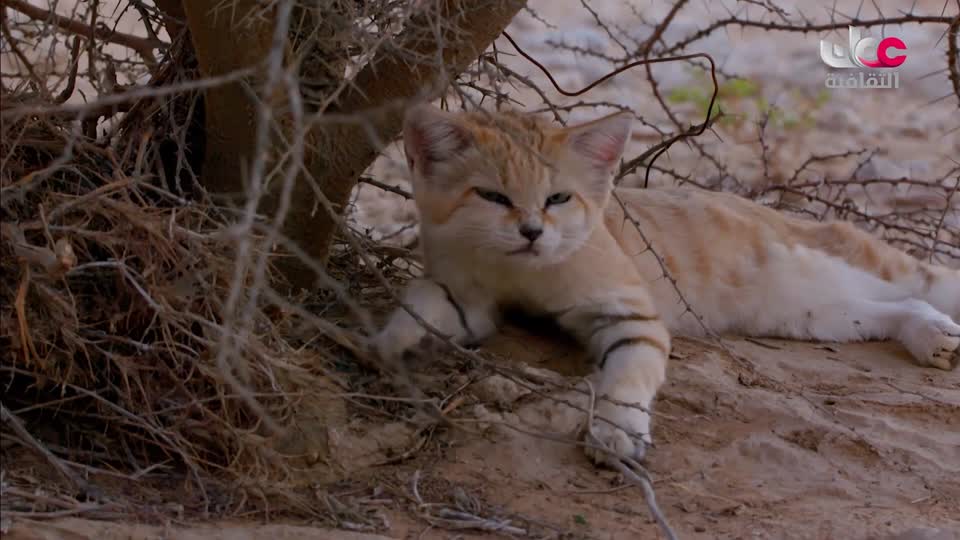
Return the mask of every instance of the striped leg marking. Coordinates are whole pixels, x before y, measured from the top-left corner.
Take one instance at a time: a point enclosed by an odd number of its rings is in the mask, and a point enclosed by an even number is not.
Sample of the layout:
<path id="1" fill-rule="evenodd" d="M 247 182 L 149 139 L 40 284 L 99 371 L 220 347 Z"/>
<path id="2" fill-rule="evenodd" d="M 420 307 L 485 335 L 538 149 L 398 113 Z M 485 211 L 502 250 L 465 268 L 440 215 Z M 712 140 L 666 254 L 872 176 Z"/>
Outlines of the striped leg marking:
<path id="1" fill-rule="evenodd" d="M 608 448 L 619 455 L 641 459 L 651 441 L 649 408 L 658 389 L 665 377 L 665 368 L 670 349 L 669 334 L 657 315 L 651 312 L 626 310 L 622 303 L 616 303 L 604 309 L 569 313 L 564 316 L 567 325 L 583 337 L 597 363 L 599 373 L 597 416 L 592 427 L 593 433 Z M 588 456 L 600 464 L 610 458 L 605 452 L 587 449 Z"/>
<path id="2" fill-rule="evenodd" d="M 464 344 L 478 340 L 495 331 L 495 324 L 486 306 L 458 300 L 449 287 L 428 279 L 418 279 L 410 282 L 404 292 L 402 301 L 425 322 L 457 343 Z M 374 339 L 379 356 L 386 360 L 399 358 L 406 351 L 416 346 L 428 334 L 428 330 L 401 306 L 394 311 L 383 329 Z"/>

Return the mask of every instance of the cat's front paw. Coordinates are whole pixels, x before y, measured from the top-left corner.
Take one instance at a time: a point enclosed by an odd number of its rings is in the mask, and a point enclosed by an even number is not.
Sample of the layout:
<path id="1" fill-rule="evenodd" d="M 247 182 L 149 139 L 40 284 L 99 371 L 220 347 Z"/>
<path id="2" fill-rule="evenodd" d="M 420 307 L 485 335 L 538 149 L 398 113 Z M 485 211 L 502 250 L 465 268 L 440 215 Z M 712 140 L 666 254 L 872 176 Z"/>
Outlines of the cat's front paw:
<path id="1" fill-rule="evenodd" d="M 587 426 L 588 430 L 586 437 L 587 446 L 586 451 L 587 456 L 598 465 L 607 463 L 614 458 L 609 452 L 589 447 L 591 444 L 604 446 L 618 456 L 627 457 L 639 461 L 644 458 L 647 448 L 652 442 L 650 431 L 650 414 L 642 408 L 617 405 L 607 402 L 602 402 L 599 406 L 592 426 Z M 603 421 L 600 417 L 610 420 L 613 424 Z"/>
<path id="2" fill-rule="evenodd" d="M 394 365 L 401 362 L 404 358 L 405 353 L 414 349 L 419 342 L 410 336 L 389 331 L 389 329 L 380 332 L 372 338 L 372 343 L 374 351 L 379 360 L 389 365 Z"/>
<path id="3" fill-rule="evenodd" d="M 374 351 L 377 357 L 388 364 L 398 362 L 403 358 L 404 354 L 419 345 L 427 333 L 424 327 L 402 308 L 396 310 L 391 316 L 381 331 L 374 335 L 371 340 Z"/>
<path id="4" fill-rule="evenodd" d="M 948 316 L 942 315 L 935 317 L 931 316 L 910 321 L 903 330 L 903 343 L 918 361 L 927 365 L 950 371 L 955 368 L 960 360 L 960 325 L 956 324 Z"/>

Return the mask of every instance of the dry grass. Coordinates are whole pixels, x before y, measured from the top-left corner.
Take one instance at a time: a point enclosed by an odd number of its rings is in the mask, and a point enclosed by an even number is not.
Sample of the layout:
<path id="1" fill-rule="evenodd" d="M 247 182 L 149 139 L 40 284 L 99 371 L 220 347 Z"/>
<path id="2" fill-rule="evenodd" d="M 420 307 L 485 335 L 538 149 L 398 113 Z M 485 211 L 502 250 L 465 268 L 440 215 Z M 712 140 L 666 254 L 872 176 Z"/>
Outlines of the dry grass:
<path id="1" fill-rule="evenodd" d="M 219 314 L 235 268 L 229 216 L 200 191 L 193 197 L 176 195 L 145 174 L 147 143 L 124 158 L 70 131 L 70 126 L 39 116 L 4 124 L 3 142 L 2 283 L 2 359 L 5 410 L 22 421 L 31 433 L 49 433 L 42 443 L 53 449 L 49 460 L 82 463 L 80 470 L 104 468 L 137 479 L 164 474 L 181 475 L 205 505 L 214 491 L 249 490 L 249 496 L 266 497 L 281 493 L 297 483 L 290 454 L 304 445 L 308 425 L 292 430 L 305 403 L 330 400 L 331 385 L 321 344 L 308 351 L 295 349 L 289 339 L 288 318 L 279 310 L 257 305 L 250 314 L 255 330 L 245 335 L 229 361 L 229 373 L 242 383 L 242 393 L 228 384 L 213 354 L 224 330 Z M 65 166 L 53 167 L 50 163 L 67 154 L 71 157 Z M 4 497 L 4 504 L 17 506 L 13 498 Z M 22 437 L 4 435 L 23 443 Z"/>

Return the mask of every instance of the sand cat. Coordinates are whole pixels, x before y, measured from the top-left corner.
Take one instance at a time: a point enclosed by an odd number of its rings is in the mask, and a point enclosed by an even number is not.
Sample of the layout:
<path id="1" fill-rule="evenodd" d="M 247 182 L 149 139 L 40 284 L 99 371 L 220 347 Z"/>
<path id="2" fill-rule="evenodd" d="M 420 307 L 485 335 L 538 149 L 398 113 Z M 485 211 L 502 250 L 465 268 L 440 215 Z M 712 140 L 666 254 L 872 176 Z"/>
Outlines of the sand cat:
<path id="1" fill-rule="evenodd" d="M 693 189 L 617 189 L 614 199 L 612 177 L 630 134 L 630 115 L 621 113 L 571 127 L 554 126 L 523 114 L 482 112 L 453 114 L 422 104 L 407 113 L 403 138 L 420 220 L 426 277 L 409 282 L 403 301 L 439 331 L 466 345 L 495 333 L 502 310 L 509 306 L 551 317 L 587 346 L 599 370 L 597 393 L 613 400 L 600 400 L 596 413 L 616 425 L 600 421 L 594 426 L 599 439 L 617 454 L 640 458 L 650 440 L 648 408 L 665 377 L 671 334 L 703 334 L 703 326 L 685 308 L 653 252 L 658 254 L 683 295 L 708 328 L 718 333 L 830 341 L 897 339 L 924 366 L 951 369 L 957 362 L 960 336 L 960 271 L 923 263 L 844 222 L 822 223 L 791 217 L 734 195 Z M 405 309 L 397 308 L 375 341 L 382 357 L 395 358 L 418 343 L 427 332 Z M 602 460 L 605 453 L 587 450 L 593 459 Z"/>

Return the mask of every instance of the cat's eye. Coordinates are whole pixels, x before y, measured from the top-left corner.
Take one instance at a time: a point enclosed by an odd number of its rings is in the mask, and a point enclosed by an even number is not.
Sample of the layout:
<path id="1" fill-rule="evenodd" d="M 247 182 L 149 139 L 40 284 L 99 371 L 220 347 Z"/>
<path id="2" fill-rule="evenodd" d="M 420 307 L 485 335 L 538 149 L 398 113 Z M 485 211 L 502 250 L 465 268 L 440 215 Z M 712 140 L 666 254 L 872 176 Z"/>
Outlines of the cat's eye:
<path id="1" fill-rule="evenodd" d="M 512 201 L 505 195 L 497 191 L 474 188 L 477 195 L 486 200 L 511 208 L 513 207 Z"/>
<path id="2" fill-rule="evenodd" d="M 563 204 L 567 202 L 571 199 L 572 195 L 566 192 L 560 192 L 549 196 L 546 200 L 545 206 L 558 205 Z"/>

